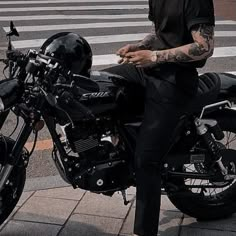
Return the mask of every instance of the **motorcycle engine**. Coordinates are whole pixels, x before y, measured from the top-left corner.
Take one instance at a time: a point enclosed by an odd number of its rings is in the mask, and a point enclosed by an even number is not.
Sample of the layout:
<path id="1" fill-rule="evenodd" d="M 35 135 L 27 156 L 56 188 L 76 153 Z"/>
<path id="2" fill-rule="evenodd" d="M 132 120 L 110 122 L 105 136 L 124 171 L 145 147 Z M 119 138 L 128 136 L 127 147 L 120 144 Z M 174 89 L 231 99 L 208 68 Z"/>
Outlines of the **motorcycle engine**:
<path id="1" fill-rule="evenodd" d="M 101 121 L 100 125 L 90 122 L 88 123 L 83 123 L 75 127 L 68 125 L 65 130 L 69 144 L 73 152 L 77 153 L 78 157 L 77 168 L 73 168 L 74 183 L 77 187 L 94 192 L 100 193 L 113 192 L 124 189 L 130 186 L 130 170 L 127 155 L 124 148 L 118 145 L 114 145 L 111 141 L 102 139 L 104 133 L 108 133 L 112 131 L 105 125 Z M 78 167 L 79 162 L 79 169 Z"/>

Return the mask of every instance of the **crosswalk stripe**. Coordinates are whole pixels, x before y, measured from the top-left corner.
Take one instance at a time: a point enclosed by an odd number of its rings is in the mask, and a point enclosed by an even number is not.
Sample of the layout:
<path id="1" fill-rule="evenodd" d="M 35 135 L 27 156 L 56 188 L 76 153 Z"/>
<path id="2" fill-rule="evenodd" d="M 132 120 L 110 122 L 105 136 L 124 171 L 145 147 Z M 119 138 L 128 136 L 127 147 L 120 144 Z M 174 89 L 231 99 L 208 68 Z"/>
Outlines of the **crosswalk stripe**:
<path id="1" fill-rule="evenodd" d="M 52 7 L 33 7 L 15 8 L 17 7 L 11 8 L 0 8 L 0 12 L 24 12 L 43 11 L 60 11 L 64 10 L 65 11 L 90 10 L 112 10 L 137 9 L 147 9 L 148 7 L 148 5 L 96 5 L 92 6 L 64 6 L 60 7 L 56 6 Z"/>
<path id="2" fill-rule="evenodd" d="M 140 33 L 136 34 L 127 34 L 113 35 L 97 36 L 93 36 L 85 37 L 85 39 L 90 43 L 88 44 L 93 44 L 112 43 L 118 42 L 135 41 L 140 40 L 144 38 L 148 33 Z M 40 47 L 46 39 L 37 39 L 33 40 L 25 40 L 13 41 L 13 46 L 16 48 L 31 48 Z"/>
<path id="3" fill-rule="evenodd" d="M 236 37 L 236 31 L 215 31 L 215 36 L 218 37 Z"/>
<path id="4" fill-rule="evenodd" d="M 218 25 L 235 25 L 236 23 L 236 21 L 230 20 L 224 20 L 220 21 L 216 21 L 215 24 Z"/>
<path id="5" fill-rule="evenodd" d="M 104 55 L 94 55 L 93 58 L 93 66 L 109 65 L 110 64 L 117 64 L 118 61 L 120 57 L 114 54 L 108 54 Z"/>
<path id="6" fill-rule="evenodd" d="M 17 26 L 18 33 L 19 32 L 32 32 L 41 31 L 60 30 L 74 29 L 103 28 L 126 27 L 134 27 L 147 26 L 151 26 L 152 23 L 149 21 L 140 21 L 136 22 L 107 22 L 95 23 L 75 24 L 71 24 L 51 25 L 45 25 L 25 26 Z M 216 36 L 220 37 L 224 36 L 227 37 L 231 36 L 232 37 L 236 36 L 236 31 L 219 31 L 216 35 Z M 9 31 L 9 27 L 3 27 L 3 28 L 6 32 Z"/>
<path id="7" fill-rule="evenodd" d="M 37 4 L 41 4 L 58 3 L 93 3 L 104 2 L 102 3 L 111 2 L 117 2 L 117 0 L 39 0 L 35 1 L 2 1 L 1 0 L 0 5 L 19 5 L 26 4 L 24 5 Z M 119 0 L 119 2 L 147 2 L 144 0 Z"/>
<path id="8" fill-rule="evenodd" d="M 116 19 L 132 19 L 147 18 L 147 14 L 129 14 L 109 15 L 69 15 L 59 14 L 57 15 L 38 15 L 18 16 L 0 16 L 0 21 L 20 21 L 37 20 L 35 21 L 42 20 L 57 20 L 62 19 L 66 20 L 81 19 L 86 19 L 90 20 L 95 19 L 107 19 L 111 20 Z M 215 24 L 218 25 L 236 25 L 236 21 L 230 20 L 223 20 L 221 21 L 216 21 Z"/>
<path id="9" fill-rule="evenodd" d="M 123 27 L 130 27 L 147 26 L 151 26 L 152 23 L 149 21 L 141 21 L 137 22 L 111 22 L 95 23 L 75 24 L 52 25 L 47 25 L 27 26 L 17 26 L 18 33 L 19 32 L 32 32 L 41 31 L 60 30 L 79 29 L 87 29 L 104 28 Z M 9 31 L 9 27 L 3 27 L 3 28 L 6 32 Z"/>
<path id="10" fill-rule="evenodd" d="M 108 20 L 117 19 L 130 19 L 147 18 L 147 14 L 122 14 L 120 15 L 39 15 L 19 16 L 0 16 L 0 21 L 19 21 L 38 20 L 56 20 L 63 19 L 67 20 L 80 19 L 110 19 Z"/>
<path id="11" fill-rule="evenodd" d="M 86 40 L 91 44 L 99 44 L 108 43 L 125 42 L 129 42 L 133 41 L 142 40 L 148 33 L 147 31 L 147 33 L 127 34 L 111 35 L 97 36 L 93 36 L 85 37 Z M 12 42 L 14 47 L 15 48 L 19 49 L 19 48 L 23 49 L 24 48 L 34 48 L 39 47 L 47 40 L 45 39 L 36 39 L 32 40 L 22 40 L 14 41 Z M 236 31 L 216 31 L 215 33 L 216 37 L 229 37 L 236 36 Z"/>
<path id="12" fill-rule="evenodd" d="M 97 55 L 93 56 L 93 66 L 99 66 L 113 64 L 117 64 L 118 59 L 119 61 L 119 56 L 118 56 L 114 54 L 107 54 L 103 55 Z M 212 57 L 214 58 L 227 57 L 236 57 L 236 47 L 218 47 L 220 48 L 215 48 L 214 53 Z"/>
<path id="13" fill-rule="evenodd" d="M 17 26 L 18 33 L 19 32 L 29 32 L 44 31 L 57 30 L 74 29 L 103 28 L 124 27 L 128 27 L 151 26 L 152 23 L 149 21 L 140 21 L 134 22 L 136 21 L 133 21 L 129 22 L 109 22 L 93 23 L 75 24 L 71 24 L 51 25 L 43 25 L 23 26 Z M 215 35 L 220 37 L 225 36 L 235 36 L 235 31 L 219 31 L 218 35 Z M 6 26 L 2 28 L 7 32 L 9 31 L 9 26 Z M 131 16 L 130 18 L 136 18 L 135 16 Z M 222 21 L 220 23 L 224 24 L 226 23 Z M 123 17 L 126 18 L 126 15 Z M 86 15 L 86 17 L 90 17 L 88 16 Z M 236 26 L 236 22 L 235 20 L 235 24 Z M 0 20 L 1 22 L 1 17 Z M 115 19 L 117 18 L 112 18 Z"/>
<path id="14" fill-rule="evenodd" d="M 236 57 L 236 47 L 219 47 L 214 49 L 214 53 L 212 57 L 214 58 L 223 57 Z"/>

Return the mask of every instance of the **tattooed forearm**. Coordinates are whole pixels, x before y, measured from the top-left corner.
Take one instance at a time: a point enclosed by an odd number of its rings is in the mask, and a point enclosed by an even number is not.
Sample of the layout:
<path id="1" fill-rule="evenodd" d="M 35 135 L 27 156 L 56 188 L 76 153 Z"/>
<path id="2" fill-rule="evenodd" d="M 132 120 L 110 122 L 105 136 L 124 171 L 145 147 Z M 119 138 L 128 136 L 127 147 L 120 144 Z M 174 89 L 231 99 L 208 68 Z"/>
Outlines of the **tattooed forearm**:
<path id="1" fill-rule="evenodd" d="M 200 56 L 206 53 L 207 51 L 208 53 L 208 48 L 206 48 L 202 45 L 201 44 L 193 43 L 194 44 L 190 45 L 189 51 L 189 55 L 196 56 Z"/>
<path id="2" fill-rule="evenodd" d="M 192 46 L 189 51 L 189 54 L 195 56 L 200 56 L 210 52 L 211 54 L 214 43 L 214 27 L 210 25 L 203 25 L 202 24 L 192 29 L 192 35 L 194 40 L 195 38 L 195 42 Z"/>
<path id="3" fill-rule="evenodd" d="M 185 45 L 181 47 L 167 50 L 160 51 L 156 51 L 156 56 L 157 60 L 155 60 L 159 63 L 172 62 L 189 62 L 196 61 L 208 58 L 209 57 L 213 54 L 214 46 L 214 27 L 209 25 L 199 25 L 198 27 L 193 29 L 192 31 L 192 35 L 194 42 L 191 44 Z"/>
<path id="4" fill-rule="evenodd" d="M 179 49 L 171 50 L 156 51 L 156 60 L 158 63 L 173 62 L 188 62 L 193 61 L 191 57 L 180 48 Z"/>
<path id="5" fill-rule="evenodd" d="M 138 43 L 140 49 L 144 50 L 147 49 L 151 50 L 153 47 L 153 45 L 157 39 L 156 32 L 154 24 L 153 24 L 152 28 L 151 33 L 146 36 L 143 40 Z"/>

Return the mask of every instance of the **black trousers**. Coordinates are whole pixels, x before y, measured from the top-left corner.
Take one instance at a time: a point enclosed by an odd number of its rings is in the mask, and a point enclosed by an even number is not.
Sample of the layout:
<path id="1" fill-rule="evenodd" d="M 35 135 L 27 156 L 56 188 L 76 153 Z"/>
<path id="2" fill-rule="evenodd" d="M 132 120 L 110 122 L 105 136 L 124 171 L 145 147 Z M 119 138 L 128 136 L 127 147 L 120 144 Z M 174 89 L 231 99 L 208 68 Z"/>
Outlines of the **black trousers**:
<path id="1" fill-rule="evenodd" d="M 162 159 L 168 151 L 170 147 L 173 133 L 179 121 L 179 119 L 184 113 L 191 97 L 182 91 L 176 84 L 176 69 L 160 69 L 160 71 L 155 71 L 155 75 L 147 75 L 144 69 L 136 67 L 130 64 L 121 65 L 106 69 L 105 71 L 123 76 L 132 83 L 135 83 L 145 87 L 145 110 L 144 117 L 136 146 L 135 160 L 137 185 L 136 204 L 136 208 L 134 228 L 134 233 L 140 236 L 156 236 L 158 232 L 160 206 L 161 192 L 161 179 L 160 170 Z"/>

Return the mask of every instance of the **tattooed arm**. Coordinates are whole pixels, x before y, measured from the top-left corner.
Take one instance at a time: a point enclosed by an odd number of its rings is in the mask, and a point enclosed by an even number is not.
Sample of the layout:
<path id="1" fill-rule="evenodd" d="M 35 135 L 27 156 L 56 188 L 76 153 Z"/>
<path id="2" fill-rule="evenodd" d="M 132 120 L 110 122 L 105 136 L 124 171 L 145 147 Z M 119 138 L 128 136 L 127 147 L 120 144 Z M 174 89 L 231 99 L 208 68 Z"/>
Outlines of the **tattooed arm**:
<path id="1" fill-rule="evenodd" d="M 154 56 L 153 61 L 156 61 L 157 63 L 174 62 L 189 62 L 202 60 L 207 58 L 213 55 L 214 47 L 214 26 L 203 24 L 202 24 L 193 28 L 191 32 L 194 42 L 191 44 L 186 45 L 176 48 L 167 50 L 159 51 L 155 51 L 153 52 Z"/>
<path id="2" fill-rule="evenodd" d="M 147 49 L 151 50 L 153 47 L 153 45 L 157 39 L 155 27 L 154 23 L 152 26 L 151 33 L 146 36 L 143 40 L 138 43 L 138 47 L 143 50 L 146 49 Z"/>
<path id="3" fill-rule="evenodd" d="M 194 43 L 189 44 L 176 48 L 166 50 L 154 51 L 146 50 L 142 50 L 125 54 L 127 63 L 133 63 L 139 66 L 144 66 L 155 63 L 180 62 L 188 62 L 199 61 L 207 58 L 212 56 L 214 48 L 214 26 L 205 24 L 201 24 L 193 28 L 191 32 Z"/>
<path id="4" fill-rule="evenodd" d="M 154 43 L 156 39 L 156 35 L 155 28 L 154 23 L 152 27 L 151 33 L 146 36 L 143 40 L 137 43 L 132 44 L 128 44 L 121 48 L 115 53 L 121 57 L 121 59 L 117 62 L 120 63 L 127 63 L 128 61 L 126 57 L 125 59 L 125 56 L 127 53 L 134 52 L 141 50 L 151 50 Z"/>

